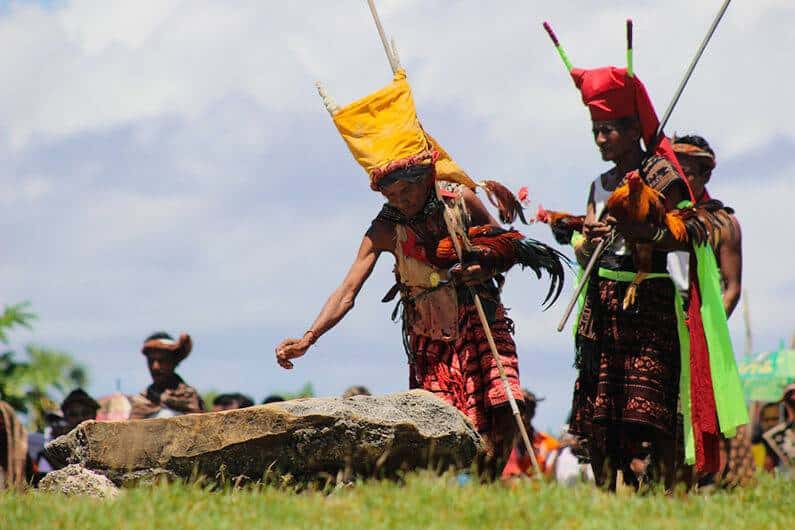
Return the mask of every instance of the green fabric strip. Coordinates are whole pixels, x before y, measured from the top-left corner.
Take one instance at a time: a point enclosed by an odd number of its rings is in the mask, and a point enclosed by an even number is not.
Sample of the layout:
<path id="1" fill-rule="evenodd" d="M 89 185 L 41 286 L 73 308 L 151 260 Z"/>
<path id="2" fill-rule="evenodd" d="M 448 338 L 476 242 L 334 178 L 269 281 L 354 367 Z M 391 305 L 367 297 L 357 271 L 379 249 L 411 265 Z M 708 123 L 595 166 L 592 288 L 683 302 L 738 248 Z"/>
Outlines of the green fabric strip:
<path id="1" fill-rule="evenodd" d="M 690 385 L 690 350 L 689 331 L 686 324 L 683 301 L 681 294 L 678 289 L 674 289 L 675 293 L 675 303 L 677 322 L 677 329 L 680 346 L 680 370 L 679 399 L 680 411 L 683 417 L 683 421 L 685 457 L 685 462 L 689 465 L 695 464 L 695 453 L 694 434 L 692 422 Z"/>
<path id="2" fill-rule="evenodd" d="M 724 310 L 720 285 L 720 275 L 713 249 L 708 245 L 694 246 L 697 265 L 697 276 L 701 299 L 701 315 L 709 352 L 710 368 L 716 405 L 721 432 L 727 437 L 735 436 L 737 427 L 750 422 L 743 395 L 742 386 L 735 360 L 727 323 L 727 317 Z M 688 394 L 687 406 L 689 416 L 689 353 L 687 363 L 683 362 L 680 377 L 680 397 Z M 685 431 L 686 439 L 689 430 L 692 441 L 692 423 L 685 417 Z M 692 205 L 692 201 L 683 200 L 676 207 L 681 209 Z M 684 415 L 685 400 L 681 400 Z M 683 388 L 687 376 L 687 389 Z M 686 461 L 689 448 L 686 444 Z"/>
<path id="3" fill-rule="evenodd" d="M 576 341 L 576 336 L 584 305 L 586 293 L 588 289 L 588 284 L 586 283 L 581 292 L 578 298 L 578 306 L 577 317 L 573 320 L 572 333 Z M 577 231 L 573 231 L 570 241 L 572 248 L 575 248 L 585 239 L 582 233 Z M 582 279 L 584 270 L 583 267 L 579 267 L 577 274 L 577 286 Z"/>
<path id="4" fill-rule="evenodd" d="M 720 276 L 713 250 L 708 244 L 694 247 L 697 261 L 697 273 L 701 298 L 701 314 L 709 352 L 709 359 L 717 412 L 721 431 L 727 437 L 735 436 L 737 427 L 750 422 L 748 412 L 730 338 L 720 287 Z"/>
<path id="5" fill-rule="evenodd" d="M 616 271 L 599 267 L 599 276 L 603 278 L 621 282 L 633 282 L 638 273 L 627 271 Z M 667 273 L 647 273 L 644 279 L 667 278 L 671 276 Z"/>

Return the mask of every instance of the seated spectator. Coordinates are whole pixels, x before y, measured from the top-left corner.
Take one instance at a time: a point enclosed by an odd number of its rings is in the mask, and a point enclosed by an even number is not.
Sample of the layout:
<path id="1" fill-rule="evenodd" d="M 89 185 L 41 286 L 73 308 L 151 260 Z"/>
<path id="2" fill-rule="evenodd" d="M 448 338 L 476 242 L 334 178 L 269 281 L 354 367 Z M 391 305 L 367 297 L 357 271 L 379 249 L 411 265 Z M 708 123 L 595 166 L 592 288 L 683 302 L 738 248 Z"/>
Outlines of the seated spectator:
<path id="1" fill-rule="evenodd" d="M 39 480 L 46 474 L 54 469 L 44 454 L 45 445 L 57 437 L 68 433 L 84 421 L 95 419 L 101 405 L 82 389 L 76 389 L 66 396 L 60 406 L 60 412 L 52 411 L 45 414 L 45 420 L 47 424 L 43 432 L 33 432 L 28 435 L 28 454 L 32 466 L 33 484 L 37 485 Z"/>
<path id="2" fill-rule="evenodd" d="M 61 405 L 61 410 L 65 423 L 66 432 L 68 433 L 84 421 L 89 420 L 94 420 L 100 407 L 99 403 L 82 389 L 78 388 L 70 393 L 64 400 Z"/>
<path id="3" fill-rule="evenodd" d="M 766 445 L 775 455 L 777 460 L 775 471 L 781 473 L 785 476 L 793 475 L 795 468 L 795 384 L 791 384 L 784 389 L 782 401 L 785 413 L 783 420 L 773 427 L 762 433 L 762 437 Z"/>
<path id="4" fill-rule="evenodd" d="M 757 469 L 763 469 L 767 472 L 772 472 L 778 464 L 778 457 L 774 451 L 768 445 L 763 438 L 764 433 L 777 426 L 780 422 L 780 411 L 778 402 L 771 402 L 763 404 L 759 411 L 758 421 L 754 432 L 752 449 Z"/>
<path id="5" fill-rule="evenodd" d="M 536 411 L 537 403 L 544 398 L 539 399 L 530 391 L 524 390 L 523 420 L 534 450 L 535 457 L 543 476 L 554 476 L 556 460 L 560 447 L 558 441 L 547 433 L 536 431 L 532 424 Z M 522 439 L 518 436 L 502 474 L 502 479 L 508 479 L 531 475 L 535 472 L 533 467 L 531 458 L 527 452 Z"/>
<path id="6" fill-rule="evenodd" d="M 786 416 L 786 421 L 790 423 L 795 421 L 795 383 L 786 386 L 784 390 L 782 402 L 785 408 L 787 417 Z"/>
<path id="7" fill-rule="evenodd" d="M 368 396 L 372 395 L 370 391 L 364 386 L 359 385 L 355 385 L 350 387 L 343 392 L 342 397 L 344 398 L 348 398 L 359 395 L 363 395 Z"/>
<path id="8" fill-rule="evenodd" d="M 268 396 L 263 400 L 262 405 L 271 403 L 282 402 L 286 400 L 282 397 L 282 396 L 274 394 Z"/>
<path id="9" fill-rule="evenodd" d="M 240 393 L 227 393 L 218 395 L 213 401 L 213 405 L 212 412 L 214 412 L 244 408 L 253 406 L 253 400 L 247 396 Z"/>
<path id="10" fill-rule="evenodd" d="M 143 391 L 131 398 L 132 411 L 129 419 L 140 419 L 175 416 L 183 414 L 205 412 L 205 407 L 200 395 L 195 389 L 184 382 L 180 376 L 175 373 L 175 368 L 191 353 L 192 343 L 189 335 L 183 333 L 178 340 L 174 340 L 170 335 L 164 332 L 158 332 L 147 337 L 141 351 L 146 357 L 153 383 Z"/>

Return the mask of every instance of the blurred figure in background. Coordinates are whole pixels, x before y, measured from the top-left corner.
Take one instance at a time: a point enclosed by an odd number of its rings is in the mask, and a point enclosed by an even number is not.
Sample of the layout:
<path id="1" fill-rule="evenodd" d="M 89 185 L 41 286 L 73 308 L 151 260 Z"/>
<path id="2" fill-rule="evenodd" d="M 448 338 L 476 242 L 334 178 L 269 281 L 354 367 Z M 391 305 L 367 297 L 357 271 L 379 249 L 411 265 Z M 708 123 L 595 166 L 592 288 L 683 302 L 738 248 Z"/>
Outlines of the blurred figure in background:
<path id="1" fill-rule="evenodd" d="M 768 472 L 772 472 L 778 464 L 778 457 L 776 454 L 765 441 L 762 435 L 773 428 L 780 423 L 780 410 L 779 403 L 775 402 L 772 402 L 763 404 L 760 409 L 757 423 L 753 439 L 753 450 L 755 462 L 758 469 L 762 469 Z"/>
<path id="2" fill-rule="evenodd" d="M 212 412 L 231 410 L 250 407 L 254 405 L 253 400 L 249 397 L 240 393 L 227 393 L 218 395 L 213 401 Z"/>
<path id="3" fill-rule="evenodd" d="M 130 419 L 139 419 L 174 416 L 183 414 L 205 412 L 205 407 L 200 395 L 195 389 L 184 382 L 180 376 L 175 373 L 175 369 L 192 351 L 192 342 L 189 335 L 183 333 L 177 341 L 166 332 L 157 332 L 146 338 L 141 352 L 146 356 L 148 367 L 153 380 L 152 384 L 139 394 L 131 398 L 132 409 Z"/>
<path id="4" fill-rule="evenodd" d="M 786 413 L 786 421 L 791 422 L 795 421 L 795 383 L 794 383 L 787 386 L 784 390 L 784 395 L 782 401 L 784 405 Z"/>
<path id="5" fill-rule="evenodd" d="M 10 405 L 4 401 L 0 401 L 0 490 L 8 488 L 23 488 L 26 482 L 27 466 L 27 433 Z"/>
<path id="6" fill-rule="evenodd" d="M 343 392 L 342 397 L 344 398 L 348 398 L 359 395 L 363 395 L 368 396 L 372 395 L 370 391 L 364 386 L 359 385 L 355 385 L 350 387 Z"/>
<path id="7" fill-rule="evenodd" d="M 99 403 L 82 389 L 78 388 L 69 393 L 60 405 L 60 413 L 50 412 L 44 416 L 48 424 L 43 432 L 32 432 L 28 437 L 28 454 L 32 468 L 33 484 L 37 485 L 39 480 L 54 468 L 47 459 L 44 453 L 45 445 L 54 439 L 69 432 L 86 420 L 95 420 L 100 407 Z"/>
<path id="8" fill-rule="evenodd" d="M 268 396 L 264 399 L 262 403 L 263 405 L 272 403 L 281 402 L 285 401 L 285 399 L 280 395 L 273 394 Z"/>
<path id="9" fill-rule="evenodd" d="M 536 413 L 537 403 L 544 398 L 538 399 L 533 392 L 524 389 L 523 417 L 527 431 L 533 447 L 536 459 L 543 475 L 548 477 L 554 476 L 556 460 L 561 446 L 555 438 L 544 432 L 536 431 L 532 423 Z M 527 452 L 521 438 L 517 437 L 507 463 L 502 472 L 502 479 L 510 479 L 533 475 L 535 471 L 530 456 Z"/>
<path id="10" fill-rule="evenodd" d="M 775 471 L 784 475 L 789 476 L 795 474 L 795 384 L 790 384 L 784 390 L 781 402 L 784 408 L 784 415 L 781 422 L 761 434 L 767 447 L 774 453 L 777 458 L 777 463 Z"/>
<path id="11" fill-rule="evenodd" d="M 68 433 L 84 421 L 96 419 L 97 412 L 100 407 L 99 403 L 82 389 L 78 388 L 70 393 L 64 400 L 61 405 L 61 410 L 65 424 L 65 430 L 62 434 Z"/>

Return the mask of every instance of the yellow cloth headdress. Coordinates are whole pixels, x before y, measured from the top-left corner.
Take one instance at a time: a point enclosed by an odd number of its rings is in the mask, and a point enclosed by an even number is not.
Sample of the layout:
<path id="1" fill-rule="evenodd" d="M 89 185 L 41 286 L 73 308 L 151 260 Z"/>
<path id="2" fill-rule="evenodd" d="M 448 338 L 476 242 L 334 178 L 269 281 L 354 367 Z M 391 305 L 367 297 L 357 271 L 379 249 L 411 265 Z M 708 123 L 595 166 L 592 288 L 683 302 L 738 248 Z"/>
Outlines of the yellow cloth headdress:
<path id="1" fill-rule="evenodd" d="M 342 108 L 335 107 L 321 88 L 321 94 L 336 126 L 355 159 L 369 175 L 371 188 L 377 191 L 379 180 L 388 173 L 397 169 L 419 164 L 435 164 L 436 179 L 458 183 L 475 190 L 477 184 L 466 174 L 422 127 L 419 121 L 405 70 L 399 68 L 390 84 L 365 97 Z"/>

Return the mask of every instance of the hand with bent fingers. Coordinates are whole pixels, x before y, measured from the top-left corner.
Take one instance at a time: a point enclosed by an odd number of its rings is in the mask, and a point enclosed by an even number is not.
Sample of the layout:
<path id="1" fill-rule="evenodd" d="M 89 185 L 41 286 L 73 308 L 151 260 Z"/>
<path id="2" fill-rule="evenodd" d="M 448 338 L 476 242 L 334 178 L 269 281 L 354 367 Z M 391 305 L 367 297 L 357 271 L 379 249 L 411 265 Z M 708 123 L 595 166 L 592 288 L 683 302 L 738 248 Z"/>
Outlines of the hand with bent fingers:
<path id="1" fill-rule="evenodd" d="M 583 234 L 591 249 L 596 248 L 602 240 L 606 238 L 613 229 L 613 225 L 607 222 L 597 221 L 595 222 L 585 223 L 583 229 Z M 606 221 L 612 220 L 609 216 Z"/>
<path id="2" fill-rule="evenodd" d="M 478 263 L 470 263 L 463 266 L 459 263 L 450 269 L 450 273 L 455 283 L 462 284 L 469 286 L 475 286 L 483 283 L 493 276 L 492 272 L 487 268 Z"/>
<path id="3" fill-rule="evenodd" d="M 275 351 L 278 364 L 283 368 L 288 369 L 292 369 L 294 366 L 290 360 L 303 356 L 310 347 L 311 347 L 312 343 L 306 336 L 300 339 L 290 338 L 283 340 L 277 347 Z"/>

